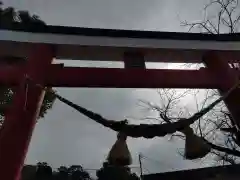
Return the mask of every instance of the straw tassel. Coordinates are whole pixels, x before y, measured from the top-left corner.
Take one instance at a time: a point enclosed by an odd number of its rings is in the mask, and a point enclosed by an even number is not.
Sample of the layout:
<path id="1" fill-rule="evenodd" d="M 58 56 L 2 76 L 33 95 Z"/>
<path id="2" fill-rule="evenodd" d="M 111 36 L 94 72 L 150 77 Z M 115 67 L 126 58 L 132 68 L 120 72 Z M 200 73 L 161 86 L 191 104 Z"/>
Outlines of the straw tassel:
<path id="1" fill-rule="evenodd" d="M 109 164 L 117 166 L 127 166 L 131 164 L 132 164 L 132 158 L 126 142 L 127 138 L 127 136 L 123 133 L 119 132 L 117 136 L 117 140 L 113 146 L 112 147 L 109 153 L 107 160 L 109 163 Z"/>
<path id="2" fill-rule="evenodd" d="M 195 159 L 202 158 L 208 154 L 211 150 L 211 148 L 203 139 L 198 136 L 194 134 L 193 130 L 189 127 L 187 127 L 182 131 L 185 135 L 186 136 L 185 145 L 185 158 L 191 160 Z"/>

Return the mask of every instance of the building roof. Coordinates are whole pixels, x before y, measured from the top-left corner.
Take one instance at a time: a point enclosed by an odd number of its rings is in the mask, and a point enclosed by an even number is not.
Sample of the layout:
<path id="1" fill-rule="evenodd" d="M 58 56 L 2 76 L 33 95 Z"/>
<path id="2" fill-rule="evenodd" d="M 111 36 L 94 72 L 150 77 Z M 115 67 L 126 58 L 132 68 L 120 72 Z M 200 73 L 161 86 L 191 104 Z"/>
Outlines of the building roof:
<path id="1" fill-rule="evenodd" d="M 181 180 L 192 179 L 196 180 L 209 179 L 221 176 L 239 176 L 240 178 L 240 173 L 239 168 L 240 170 L 240 165 L 228 165 L 226 166 L 208 167 L 206 168 L 194 169 L 178 171 L 162 173 L 160 173 L 145 175 L 143 176 L 143 180 Z"/>

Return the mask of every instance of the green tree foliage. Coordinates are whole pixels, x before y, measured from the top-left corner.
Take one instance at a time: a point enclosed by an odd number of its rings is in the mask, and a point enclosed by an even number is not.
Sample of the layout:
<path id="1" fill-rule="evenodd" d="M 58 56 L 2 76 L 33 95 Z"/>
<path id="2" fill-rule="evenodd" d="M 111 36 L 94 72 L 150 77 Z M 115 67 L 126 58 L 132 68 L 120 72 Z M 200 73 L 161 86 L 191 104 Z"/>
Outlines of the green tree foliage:
<path id="1" fill-rule="evenodd" d="M 45 162 L 39 162 L 37 165 L 36 178 L 34 179 L 39 180 L 51 180 L 53 176 L 53 172 L 51 167 Z"/>
<path id="2" fill-rule="evenodd" d="M 2 7 L 3 4 L 0 0 L 0 24 L 2 27 L 6 27 L 9 28 L 13 25 L 16 24 L 25 28 L 34 27 L 38 26 L 36 25 L 43 26 L 45 25 L 44 21 L 40 20 L 40 18 L 36 15 L 30 15 L 28 11 L 16 11 L 13 7 L 9 7 L 5 8 Z"/>
<path id="3" fill-rule="evenodd" d="M 2 5 L 3 5 L 1 1 L 0 2 L 0 27 L 8 28 L 12 29 L 10 28 L 14 25 L 16 25 L 19 27 L 29 28 L 34 27 L 41 27 L 45 26 L 45 23 L 41 20 L 40 20 L 38 16 L 34 15 L 30 15 L 27 11 L 17 11 L 12 7 L 3 8 Z M 4 87 L 0 87 L 0 128 L 3 122 L 6 110 L 8 109 L 11 104 L 13 95 L 13 88 Z M 55 97 L 50 93 L 46 93 L 40 111 L 39 118 L 44 116 L 46 114 L 47 110 L 51 108 L 55 99 Z M 3 57 L 1 58 L 0 59 L 0 63 L 8 66 L 14 64 L 24 63 L 27 60 L 22 58 L 16 57 Z"/>
<path id="4" fill-rule="evenodd" d="M 36 180 L 91 180 L 89 173 L 84 170 L 81 165 L 73 165 L 69 167 L 64 166 L 60 166 L 56 172 L 54 172 L 50 166 L 45 162 L 41 162 L 37 164 L 37 168 L 36 172 L 35 177 Z"/>

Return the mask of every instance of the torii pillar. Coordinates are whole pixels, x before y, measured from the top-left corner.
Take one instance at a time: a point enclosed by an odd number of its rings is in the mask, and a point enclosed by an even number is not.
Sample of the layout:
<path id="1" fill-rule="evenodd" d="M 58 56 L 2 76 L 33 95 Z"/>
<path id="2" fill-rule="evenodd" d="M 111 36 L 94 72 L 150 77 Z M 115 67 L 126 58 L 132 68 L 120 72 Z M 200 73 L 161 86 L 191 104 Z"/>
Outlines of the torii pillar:
<path id="1" fill-rule="evenodd" d="M 50 45 L 38 44 L 33 44 L 32 47 L 32 51 L 27 59 L 26 68 L 22 75 L 22 79 L 17 88 L 13 99 L 13 103 L 9 110 L 5 118 L 3 126 L 1 130 L 0 139 L 0 175 L 2 180 L 19 180 L 21 176 L 21 170 L 24 163 L 25 158 L 36 121 L 42 102 L 44 96 L 44 92 L 38 87 L 32 84 L 29 84 L 26 94 L 26 88 L 24 88 L 26 81 L 24 75 L 27 74 L 37 83 L 44 84 L 46 73 L 53 59 L 53 50 Z"/>
<path id="2" fill-rule="evenodd" d="M 227 60 L 225 60 L 229 57 L 221 57 L 216 53 L 218 52 L 210 51 L 212 52 L 207 52 L 203 58 L 203 61 L 210 72 L 220 83 L 219 83 L 221 87 L 218 89 L 221 95 L 225 93 L 237 83 L 239 79 L 240 72 L 238 72 L 234 71 L 234 69 L 230 67 Z M 237 88 L 227 97 L 225 101 L 224 101 L 238 128 L 240 128 L 240 89 L 238 88 Z"/>

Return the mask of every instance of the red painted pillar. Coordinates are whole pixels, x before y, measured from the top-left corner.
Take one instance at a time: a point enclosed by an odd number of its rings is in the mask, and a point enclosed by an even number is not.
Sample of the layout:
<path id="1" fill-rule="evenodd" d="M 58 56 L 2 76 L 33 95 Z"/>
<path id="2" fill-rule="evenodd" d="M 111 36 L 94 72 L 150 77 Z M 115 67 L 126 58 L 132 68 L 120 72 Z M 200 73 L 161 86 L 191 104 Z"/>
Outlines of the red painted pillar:
<path id="1" fill-rule="evenodd" d="M 13 104 L 5 118 L 0 137 L 0 180 L 19 180 L 21 171 L 25 158 L 29 144 L 39 111 L 41 104 L 43 99 L 44 93 L 40 88 L 30 84 L 27 89 L 27 95 L 26 92 L 26 88 L 24 88 L 25 78 L 24 80 L 24 74 L 21 83 L 17 89 L 13 100 Z M 26 73 L 37 83 L 44 83 L 45 78 L 47 69 L 51 63 L 53 58 L 53 51 L 51 47 L 47 45 L 37 44 L 32 46 L 32 51 L 29 56 L 27 64 Z"/>
<path id="2" fill-rule="evenodd" d="M 220 86 L 221 86 L 219 90 L 220 94 L 226 92 L 237 83 L 239 76 L 239 75 L 236 70 L 235 70 L 231 68 L 226 60 L 229 57 L 220 58 L 217 52 L 209 52 L 204 56 L 203 60 L 206 66 L 217 80 L 220 82 Z M 239 88 L 235 90 L 234 90 L 225 101 L 226 106 L 228 107 L 229 111 L 237 124 L 238 127 L 240 127 L 240 90 Z"/>

